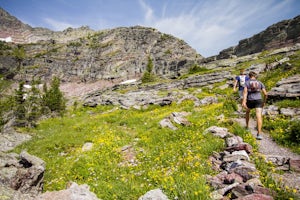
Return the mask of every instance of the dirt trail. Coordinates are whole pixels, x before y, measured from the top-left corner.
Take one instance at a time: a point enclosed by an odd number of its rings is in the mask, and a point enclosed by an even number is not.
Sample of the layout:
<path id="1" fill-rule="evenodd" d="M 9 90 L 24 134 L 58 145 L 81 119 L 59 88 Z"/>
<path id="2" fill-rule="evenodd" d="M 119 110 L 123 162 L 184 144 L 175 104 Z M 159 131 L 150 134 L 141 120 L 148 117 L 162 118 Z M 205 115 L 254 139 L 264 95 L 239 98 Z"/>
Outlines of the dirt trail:
<path id="1" fill-rule="evenodd" d="M 295 160 L 300 160 L 300 155 L 294 153 L 289 150 L 289 149 L 282 147 L 275 143 L 268 133 L 260 133 L 263 138 L 262 140 L 257 140 L 257 143 L 259 148 L 259 152 L 264 155 L 268 156 L 271 155 L 275 155 L 284 157 L 289 158 Z M 284 171 L 284 173 L 282 174 L 272 174 L 273 178 L 277 180 L 282 180 L 282 184 L 291 188 L 297 189 L 297 194 L 300 195 L 300 173 L 299 173 L 292 171 Z M 249 126 L 249 128 L 254 138 L 255 137 L 256 137 L 257 132 L 256 127 L 256 121 L 252 119 L 250 119 Z M 244 127 L 246 126 L 245 119 L 243 118 L 238 118 L 240 119 L 235 119 L 240 125 Z"/>

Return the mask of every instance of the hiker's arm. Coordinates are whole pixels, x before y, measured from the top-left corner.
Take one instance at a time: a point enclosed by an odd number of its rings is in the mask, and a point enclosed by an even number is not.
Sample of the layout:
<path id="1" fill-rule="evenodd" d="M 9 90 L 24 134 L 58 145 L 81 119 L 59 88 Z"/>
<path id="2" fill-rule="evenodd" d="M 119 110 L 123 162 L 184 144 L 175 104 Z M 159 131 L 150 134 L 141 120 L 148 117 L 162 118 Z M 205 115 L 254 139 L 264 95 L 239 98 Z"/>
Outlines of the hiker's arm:
<path id="1" fill-rule="evenodd" d="M 239 81 L 235 80 L 234 83 L 233 90 L 236 91 L 237 86 L 237 82 Z"/>
<path id="2" fill-rule="evenodd" d="M 265 105 L 267 100 L 267 93 L 265 88 L 262 89 L 263 97 L 263 105 Z"/>
<path id="3" fill-rule="evenodd" d="M 249 109 L 248 108 L 246 104 L 247 100 L 247 95 L 248 91 L 247 93 L 247 87 L 244 87 L 243 94 L 243 98 L 242 105 L 245 109 Z"/>

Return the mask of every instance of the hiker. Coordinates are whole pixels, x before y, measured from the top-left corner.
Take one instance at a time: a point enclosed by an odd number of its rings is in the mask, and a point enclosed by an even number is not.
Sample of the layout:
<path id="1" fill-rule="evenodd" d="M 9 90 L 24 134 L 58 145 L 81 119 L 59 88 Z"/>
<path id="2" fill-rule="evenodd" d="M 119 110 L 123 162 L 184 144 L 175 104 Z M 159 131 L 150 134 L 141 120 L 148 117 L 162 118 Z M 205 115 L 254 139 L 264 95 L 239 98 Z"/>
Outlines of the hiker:
<path id="1" fill-rule="evenodd" d="M 262 139 L 261 133 L 262 127 L 262 109 L 264 106 L 266 102 L 267 98 L 267 93 L 264 84 L 257 80 L 256 79 L 257 75 L 255 72 L 251 71 L 249 74 L 249 78 L 251 78 L 247 81 L 246 81 L 243 93 L 243 100 L 242 105 L 246 110 L 246 128 L 249 128 L 250 113 L 251 109 L 255 108 L 256 112 L 257 128 L 257 134 L 256 138 L 260 140 Z M 261 93 L 263 94 L 263 99 L 261 94 Z"/>
<path id="2" fill-rule="evenodd" d="M 240 75 L 235 77 L 235 80 L 233 88 L 234 92 L 236 92 L 238 86 L 238 90 L 240 103 L 242 103 L 243 97 L 243 93 L 245 85 L 245 82 L 249 80 L 249 77 L 245 74 L 244 69 L 241 69 L 240 71 Z"/>

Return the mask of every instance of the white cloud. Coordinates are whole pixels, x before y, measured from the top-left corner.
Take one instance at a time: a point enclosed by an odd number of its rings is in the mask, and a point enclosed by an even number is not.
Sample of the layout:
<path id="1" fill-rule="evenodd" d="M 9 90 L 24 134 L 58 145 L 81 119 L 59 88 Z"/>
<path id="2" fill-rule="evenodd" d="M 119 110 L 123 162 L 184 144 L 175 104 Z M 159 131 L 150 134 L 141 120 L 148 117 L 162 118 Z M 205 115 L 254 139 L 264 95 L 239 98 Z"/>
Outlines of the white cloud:
<path id="1" fill-rule="evenodd" d="M 146 22 L 149 22 L 153 20 L 153 9 L 148 5 L 143 1 L 145 0 L 139 0 L 139 2 L 141 6 L 145 13 L 145 16 L 144 17 Z"/>
<path id="2" fill-rule="evenodd" d="M 61 31 L 67 28 L 71 27 L 74 28 L 79 26 L 65 22 L 58 21 L 50 18 L 45 18 L 44 20 L 46 24 L 48 24 L 51 30 L 57 31 Z"/>
<path id="3" fill-rule="evenodd" d="M 290 1 L 284 1 L 280 2 L 272 0 L 266 1 L 262 1 L 258 0 L 250 1 L 223 0 L 211 1 L 202 1 L 195 5 L 185 4 L 191 7 L 183 7 L 181 13 L 171 13 L 165 5 L 162 10 L 162 17 L 153 16 L 153 9 L 142 0 L 140 0 L 142 7 L 147 11 L 145 14 L 145 25 L 156 28 L 162 32 L 171 34 L 184 40 L 201 54 L 204 56 L 209 56 L 218 54 L 222 50 L 231 46 L 237 45 L 239 40 L 250 37 L 268 27 L 262 27 L 263 22 L 269 26 L 268 21 L 273 17 L 276 12 L 280 12 Z M 249 30 L 250 24 L 252 28 Z"/>

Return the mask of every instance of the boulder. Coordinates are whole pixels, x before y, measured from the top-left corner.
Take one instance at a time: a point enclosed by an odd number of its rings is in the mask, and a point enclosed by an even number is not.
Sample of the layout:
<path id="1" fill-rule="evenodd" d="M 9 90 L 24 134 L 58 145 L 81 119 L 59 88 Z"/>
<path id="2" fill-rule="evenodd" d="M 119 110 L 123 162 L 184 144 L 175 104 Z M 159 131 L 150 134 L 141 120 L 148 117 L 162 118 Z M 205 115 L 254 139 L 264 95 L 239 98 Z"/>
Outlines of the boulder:
<path id="1" fill-rule="evenodd" d="M 241 184 L 231 190 L 233 195 L 235 196 L 233 197 L 240 198 L 246 196 L 253 193 L 253 189 L 247 185 L 245 184 Z"/>
<path id="2" fill-rule="evenodd" d="M 239 174 L 242 178 L 243 176 L 243 182 L 245 182 L 253 178 L 258 178 L 259 176 L 257 172 L 256 168 L 254 168 L 243 166 L 239 166 L 241 167 L 234 168 L 232 171 L 237 174 Z"/>
<path id="3" fill-rule="evenodd" d="M 238 146 L 239 144 L 243 142 L 243 139 L 239 136 L 232 135 L 234 136 L 230 137 L 227 137 L 225 140 L 227 148 L 228 147 Z"/>
<path id="4" fill-rule="evenodd" d="M 138 200 L 168 200 L 168 197 L 163 193 L 161 189 L 156 189 L 152 190 L 148 192 L 144 195 L 139 198 Z"/>
<path id="5" fill-rule="evenodd" d="M 246 151 L 244 150 L 240 150 L 242 151 L 235 151 L 230 154 L 224 156 L 223 161 L 226 162 L 230 162 L 239 160 L 243 160 L 250 161 L 250 159 Z"/>
<path id="6" fill-rule="evenodd" d="M 249 194 L 249 195 L 242 197 L 241 197 L 236 200 L 273 200 L 273 197 L 268 195 L 260 194 Z"/>
<path id="7" fill-rule="evenodd" d="M 165 118 L 159 122 L 160 126 L 163 128 L 167 127 L 171 129 L 172 130 L 177 130 L 177 127 L 173 125 L 170 119 L 169 118 Z"/>
<path id="8" fill-rule="evenodd" d="M 240 143 L 226 147 L 226 149 L 225 150 L 229 152 L 240 151 L 240 150 L 244 150 L 249 154 L 251 154 L 253 151 L 253 149 L 251 145 L 247 143 Z"/>
<path id="9" fill-rule="evenodd" d="M 187 117 L 185 116 L 189 115 L 189 113 L 183 112 L 172 112 L 170 116 L 171 120 L 178 124 L 187 126 L 190 125 L 192 124 L 185 118 L 183 117 Z"/>
<path id="10" fill-rule="evenodd" d="M 207 128 L 204 132 L 203 134 L 211 133 L 215 136 L 219 137 L 224 138 L 228 136 L 230 136 L 233 134 L 227 131 L 229 130 L 226 128 L 214 126 Z"/>
<path id="11" fill-rule="evenodd" d="M 1 162 L 0 169 L 0 182 L 3 187 L 9 188 L 17 195 L 22 194 L 20 195 L 25 195 L 29 197 L 34 197 L 41 193 L 43 189 L 43 181 L 45 169 L 45 162 L 39 158 L 29 154 L 24 151 L 18 156 L 13 153 L 8 154 L 0 153 L 0 158 Z"/>
<path id="12" fill-rule="evenodd" d="M 300 160 L 296 160 L 292 159 L 289 161 L 290 166 L 290 170 L 291 169 L 295 171 L 300 173 Z"/>
<path id="13" fill-rule="evenodd" d="M 85 184 L 81 185 L 75 184 L 77 183 L 72 182 L 71 184 L 70 182 L 70 187 L 64 190 L 50 192 L 46 192 L 36 197 L 35 200 L 52 200 L 56 199 L 63 200 L 98 200 L 97 196 L 92 192 L 89 191 L 89 186 Z"/>

